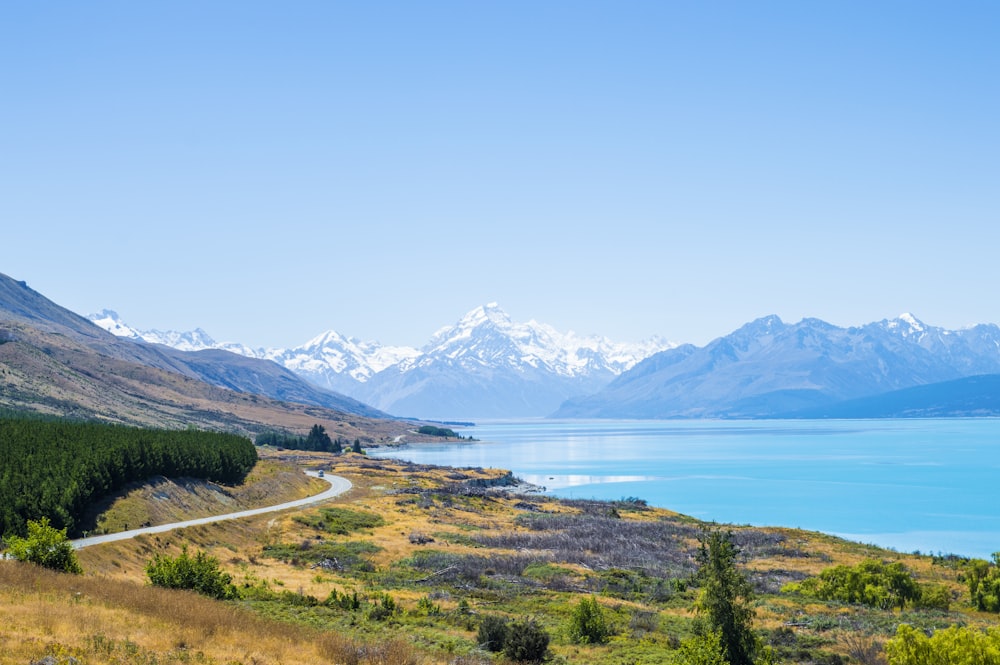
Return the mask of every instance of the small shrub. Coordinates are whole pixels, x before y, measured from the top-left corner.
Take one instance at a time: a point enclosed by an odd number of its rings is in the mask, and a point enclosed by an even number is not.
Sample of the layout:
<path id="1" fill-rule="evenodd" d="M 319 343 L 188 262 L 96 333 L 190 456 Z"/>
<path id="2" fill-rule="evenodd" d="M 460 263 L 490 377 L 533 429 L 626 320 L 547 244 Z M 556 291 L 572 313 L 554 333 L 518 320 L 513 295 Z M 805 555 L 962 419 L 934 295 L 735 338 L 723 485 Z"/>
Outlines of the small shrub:
<path id="1" fill-rule="evenodd" d="M 397 614 L 399 608 L 394 599 L 388 593 L 383 593 L 378 595 L 374 598 L 373 605 L 368 611 L 367 616 L 370 620 L 381 621 L 386 620 Z"/>
<path id="2" fill-rule="evenodd" d="M 546 658 L 550 638 L 546 631 L 533 620 L 511 622 L 508 626 L 503 649 L 504 654 L 509 658 L 517 662 L 540 662 Z"/>
<path id="3" fill-rule="evenodd" d="M 602 607 L 593 597 L 589 596 L 581 599 L 574 608 L 570 618 L 569 633 L 572 641 L 582 644 L 603 644 L 607 639 L 611 632 L 605 619 Z"/>
<path id="4" fill-rule="evenodd" d="M 485 615 L 481 621 L 477 635 L 477 642 L 479 647 L 494 653 L 502 651 L 506 641 L 509 621 L 506 618 L 495 615 Z"/>
<path id="5" fill-rule="evenodd" d="M 237 598 L 237 590 L 232 584 L 230 575 L 220 570 L 218 560 L 200 550 L 192 559 L 185 545 L 179 557 L 174 558 L 157 555 L 144 567 L 151 584 L 166 588 L 193 590 L 204 595 L 219 599 Z"/>
<path id="6" fill-rule="evenodd" d="M 417 605 L 417 613 L 427 616 L 439 616 L 442 612 L 441 607 L 433 602 L 430 597 L 424 596 L 419 599 Z"/>
<path id="7" fill-rule="evenodd" d="M 949 611 L 951 600 L 951 595 L 949 589 L 942 585 L 930 584 L 920 586 L 920 595 L 914 606 L 919 608 L 934 609 L 944 611 Z"/>
<path id="8" fill-rule="evenodd" d="M 17 560 L 33 563 L 57 571 L 81 574 L 82 570 L 72 545 L 67 539 L 65 527 L 60 530 L 50 525 L 48 517 L 42 517 L 40 521 L 28 520 L 27 525 L 28 536 L 24 538 L 14 535 L 7 537 L 8 554 Z"/>

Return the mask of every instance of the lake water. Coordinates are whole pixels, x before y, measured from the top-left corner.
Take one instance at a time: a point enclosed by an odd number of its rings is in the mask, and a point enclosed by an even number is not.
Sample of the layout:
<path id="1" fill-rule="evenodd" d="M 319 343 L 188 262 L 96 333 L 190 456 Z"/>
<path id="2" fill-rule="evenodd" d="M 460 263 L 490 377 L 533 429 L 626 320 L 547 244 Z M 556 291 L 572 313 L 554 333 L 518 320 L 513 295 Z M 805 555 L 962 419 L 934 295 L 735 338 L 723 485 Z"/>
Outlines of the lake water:
<path id="1" fill-rule="evenodd" d="M 430 445 L 391 450 L 374 450 L 370 453 L 437 465 L 505 468 L 526 481 L 545 486 L 550 493 L 563 497 L 613 499 L 632 497 L 705 520 L 737 524 L 788 526 L 826 532 L 903 551 L 940 552 L 988 558 L 1000 545 L 1000 419 L 943 419 L 935 420 L 783 421 L 531 421 L 486 423 L 461 431 L 482 441 L 474 444 Z"/>

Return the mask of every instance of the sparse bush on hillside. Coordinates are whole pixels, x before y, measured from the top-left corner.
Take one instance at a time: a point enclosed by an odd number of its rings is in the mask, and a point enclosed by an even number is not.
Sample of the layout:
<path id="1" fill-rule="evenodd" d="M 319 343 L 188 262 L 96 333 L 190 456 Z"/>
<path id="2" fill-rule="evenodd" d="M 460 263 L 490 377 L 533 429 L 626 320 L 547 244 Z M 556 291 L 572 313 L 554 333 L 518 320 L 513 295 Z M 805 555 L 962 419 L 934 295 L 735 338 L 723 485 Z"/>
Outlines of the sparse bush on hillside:
<path id="1" fill-rule="evenodd" d="M 508 624 L 504 644 L 503 653 L 509 658 L 517 662 L 535 663 L 543 661 L 547 655 L 550 638 L 547 632 L 532 619 L 522 621 L 514 621 Z"/>
<path id="2" fill-rule="evenodd" d="M 611 634 L 611 630 L 605 618 L 602 607 L 593 596 L 583 597 L 574 608 L 570 618 L 569 631 L 570 637 L 574 642 L 582 644 L 603 644 Z"/>
<path id="3" fill-rule="evenodd" d="M 994 628 L 984 631 L 968 627 L 952 626 L 935 632 L 929 636 L 922 631 L 903 623 L 898 627 L 896 635 L 886 643 L 885 650 L 889 665 L 928 665 L 932 664 L 965 665 L 1000 665 L 1000 629 Z"/>
<path id="4" fill-rule="evenodd" d="M 11 536 L 7 537 L 8 554 L 18 560 L 33 563 L 56 571 L 81 574 L 82 570 L 74 550 L 66 535 L 66 529 L 57 529 L 51 526 L 47 517 L 43 517 L 40 521 L 28 521 L 27 527 L 28 533 L 26 538 Z"/>
<path id="5" fill-rule="evenodd" d="M 231 581 L 231 576 L 219 569 L 219 560 L 200 550 L 192 559 L 185 545 L 178 557 L 169 557 L 157 554 L 144 568 L 147 576 L 153 585 L 167 588 L 192 590 L 207 596 L 219 599 L 229 599 L 237 597 L 237 592 Z"/>
<path id="6" fill-rule="evenodd" d="M 1000 612 L 1000 552 L 994 554 L 992 563 L 979 559 L 975 559 L 968 562 L 964 568 L 973 605 L 981 611 Z"/>
<path id="7" fill-rule="evenodd" d="M 853 566 L 840 565 L 822 571 L 818 577 L 810 578 L 800 583 L 787 585 L 783 590 L 787 592 L 795 592 L 825 600 L 830 600 L 854 604 L 861 604 L 880 609 L 903 608 L 907 603 L 918 604 L 921 597 L 921 589 L 911 574 L 902 563 L 881 561 L 870 559 Z M 933 596 L 938 593 L 932 591 L 928 598 L 933 602 L 941 602 Z"/>
<path id="8" fill-rule="evenodd" d="M 502 651 L 505 643 L 509 621 L 508 619 L 495 615 L 485 615 L 480 623 L 476 640 L 479 647 L 488 651 L 496 653 Z"/>

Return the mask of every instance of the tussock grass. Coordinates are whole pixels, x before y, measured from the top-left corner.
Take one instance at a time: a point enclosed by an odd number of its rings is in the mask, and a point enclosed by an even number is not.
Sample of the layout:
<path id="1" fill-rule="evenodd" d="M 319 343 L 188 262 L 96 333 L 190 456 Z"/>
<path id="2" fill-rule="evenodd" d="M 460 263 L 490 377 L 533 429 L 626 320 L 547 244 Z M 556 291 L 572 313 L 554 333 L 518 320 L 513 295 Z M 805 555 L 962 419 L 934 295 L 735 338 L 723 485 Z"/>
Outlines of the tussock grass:
<path id="1" fill-rule="evenodd" d="M 46 655 L 82 657 L 89 663 L 188 662 L 192 655 L 200 654 L 195 662 L 220 663 L 269 663 L 293 665 L 323 662 L 399 665 L 415 665 L 422 662 L 410 644 L 393 640 L 368 644 L 331 632 L 312 630 L 290 623 L 268 620 L 232 604 L 214 601 L 189 592 L 168 590 L 108 578 L 69 576 L 15 561 L 0 561 L 0 625 L 1 663 L 26 663 Z"/>

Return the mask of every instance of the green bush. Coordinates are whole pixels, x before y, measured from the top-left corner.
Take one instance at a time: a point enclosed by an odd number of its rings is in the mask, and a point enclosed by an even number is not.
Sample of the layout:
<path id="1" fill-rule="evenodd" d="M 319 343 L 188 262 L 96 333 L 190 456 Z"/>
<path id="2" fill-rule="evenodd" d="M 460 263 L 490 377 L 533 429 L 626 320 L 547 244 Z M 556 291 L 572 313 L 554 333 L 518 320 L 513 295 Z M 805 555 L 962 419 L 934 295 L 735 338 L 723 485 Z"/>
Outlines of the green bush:
<path id="1" fill-rule="evenodd" d="M 903 624 L 898 627 L 896 636 L 886 643 L 885 650 L 889 665 L 935 665 L 939 664 L 958 665 L 1000 665 L 1000 630 L 993 628 L 984 632 L 973 628 L 956 626 L 936 631 L 929 637 L 922 631 L 907 624 Z"/>
<path id="2" fill-rule="evenodd" d="M 179 556 L 174 558 L 158 555 L 146 564 L 145 571 L 152 585 L 168 588 L 192 590 L 204 595 L 219 599 L 237 598 L 237 590 L 232 584 L 230 575 L 220 570 L 218 560 L 200 550 L 193 558 L 188 554 L 186 545 Z"/>
<path id="3" fill-rule="evenodd" d="M 504 654 L 513 661 L 520 662 L 540 662 L 546 658 L 550 637 L 534 620 L 515 621 L 508 624 L 503 649 Z"/>
<path id="4" fill-rule="evenodd" d="M 57 529 L 51 526 L 47 517 L 43 517 L 38 521 L 29 520 L 27 524 L 28 537 L 11 536 L 7 537 L 8 554 L 17 560 L 34 563 L 50 569 L 77 574 L 83 573 L 75 552 L 66 535 L 66 529 Z"/>
<path id="5" fill-rule="evenodd" d="M 984 560 L 976 559 L 970 561 L 964 570 L 968 583 L 972 603 L 978 610 L 992 612 L 1000 612 L 1000 564 L 1000 553 L 994 553 L 992 564 Z"/>
<path id="6" fill-rule="evenodd" d="M 375 596 L 372 607 L 368 610 L 367 616 L 370 620 L 381 621 L 387 620 L 399 612 L 399 608 L 394 599 L 388 593 L 382 593 Z"/>
<path id="7" fill-rule="evenodd" d="M 798 584 L 787 585 L 783 590 L 827 600 L 856 604 L 861 604 L 880 609 L 903 608 L 908 602 L 917 604 L 921 597 L 921 590 L 910 572 L 899 562 L 888 563 L 871 559 L 852 566 L 842 565 L 826 569 L 817 577 L 808 579 Z"/>
<path id="8" fill-rule="evenodd" d="M 507 635 L 509 622 L 506 618 L 495 615 L 485 615 L 481 621 L 477 635 L 477 643 L 479 647 L 495 653 L 503 650 Z"/>
<path id="9" fill-rule="evenodd" d="M 920 585 L 920 596 L 915 602 L 915 606 L 919 608 L 940 610 L 945 611 L 949 611 L 951 600 L 951 594 L 948 588 L 942 585 L 932 584 Z"/>
<path id="10" fill-rule="evenodd" d="M 572 641 L 582 644 L 603 644 L 612 633 L 605 619 L 602 607 L 591 595 L 582 599 L 574 608 L 570 618 L 569 633 Z"/>

